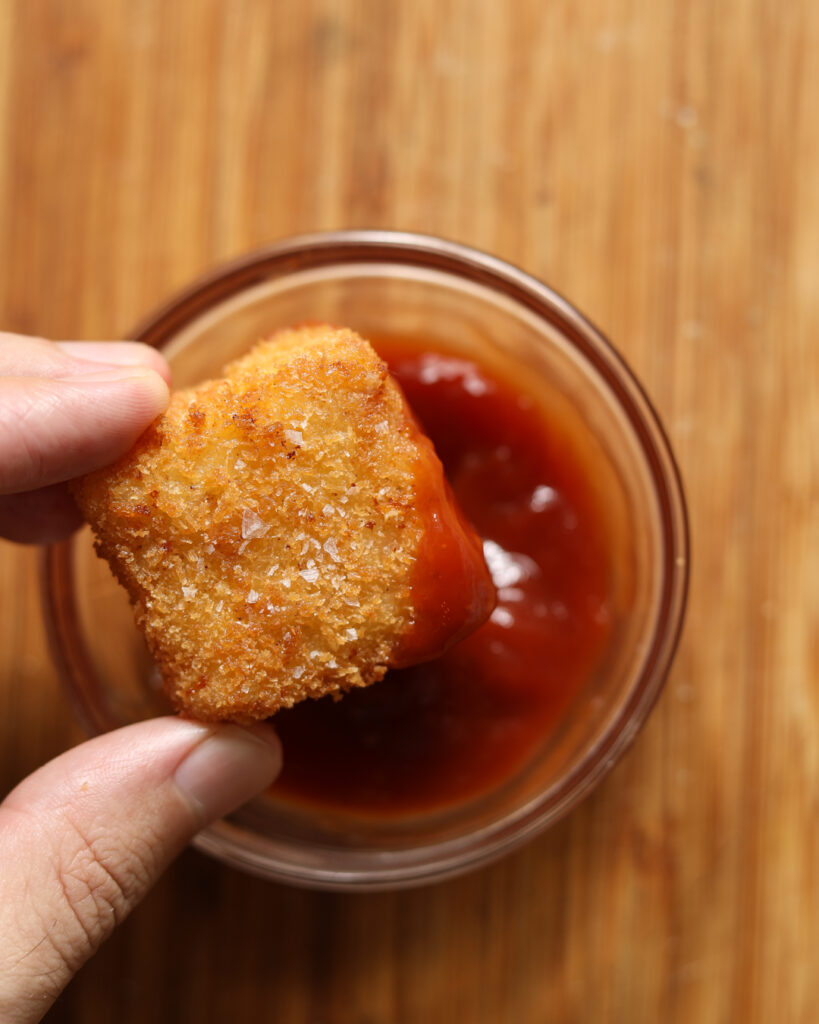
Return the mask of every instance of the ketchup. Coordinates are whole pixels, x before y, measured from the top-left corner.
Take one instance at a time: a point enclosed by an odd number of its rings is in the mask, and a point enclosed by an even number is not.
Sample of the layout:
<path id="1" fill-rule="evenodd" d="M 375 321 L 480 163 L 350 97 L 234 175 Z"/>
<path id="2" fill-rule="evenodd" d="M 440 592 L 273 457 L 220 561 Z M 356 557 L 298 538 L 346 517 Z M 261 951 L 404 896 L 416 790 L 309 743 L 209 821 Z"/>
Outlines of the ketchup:
<path id="1" fill-rule="evenodd" d="M 441 463 L 429 438 L 418 424 L 415 442 L 420 452 L 414 470 L 415 508 L 424 527 L 410 581 L 414 619 L 410 629 L 391 651 L 388 664 L 396 668 L 410 666 L 440 656 L 455 643 L 471 633 L 488 618 L 496 604 L 496 593 L 490 571 L 486 564 L 480 538 L 462 512 L 442 472 Z"/>
<path id="2" fill-rule="evenodd" d="M 390 671 L 383 681 L 333 700 L 307 701 L 274 716 L 284 750 L 284 768 L 272 792 L 300 802 L 390 816 L 434 810 L 481 795 L 507 781 L 538 752 L 594 669 L 613 629 L 608 601 L 611 561 L 588 481 L 532 399 L 476 363 L 383 340 L 375 346 L 399 382 L 419 422 L 433 442 L 461 509 L 483 540 L 484 553 L 497 590 L 497 605 L 486 623 L 432 662 Z"/>

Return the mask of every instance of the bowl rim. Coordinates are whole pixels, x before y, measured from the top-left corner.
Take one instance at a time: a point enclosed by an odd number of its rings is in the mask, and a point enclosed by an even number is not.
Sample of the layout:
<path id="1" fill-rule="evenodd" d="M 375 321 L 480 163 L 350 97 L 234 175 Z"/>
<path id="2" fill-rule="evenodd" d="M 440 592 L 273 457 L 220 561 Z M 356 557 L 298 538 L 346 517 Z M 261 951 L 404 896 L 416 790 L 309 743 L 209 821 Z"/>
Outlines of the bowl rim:
<path id="1" fill-rule="evenodd" d="M 403 264 L 446 272 L 508 297 L 557 329 L 603 379 L 634 432 L 651 479 L 660 522 L 663 555 L 656 623 L 646 655 L 620 708 L 566 777 L 511 816 L 456 840 L 408 851 L 416 856 L 344 871 L 272 860 L 236 838 L 224 821 L 209 826 L 194 841 L 195 846 L 225 862 L 259 876 L 291 884 L 330 890 L 396 889 L 439 881 L 497 859 L 557 822 L 592 791 L 631 745 L 661 693 L 680 638 L 686 606 L 690 568 L 689 524 L 681 475 L 664 428 L 642 385 L 606 336 L 568 301 L 536 278 L 507 261 L 462 244 L 436 237 L 402 231 L 361 229 L 311 233 L 290 237 L 249 252 L 200 276 L 140 321 L 129 336 L 159 348 L 187 324 L 223 301 L 259 283 L 302 271 L 344 264 Z M 92 735 L 112 726 L 77 690 L 74 674 L 83 651 L 66 649 L 65 630 L 76 624 L 73 608 L 60 607 L 56 595 L 70 580 L 71 540 L 46 547 L 41 560 L 41 590 L 46 631 L 53 660 L 76 715 Z"/>

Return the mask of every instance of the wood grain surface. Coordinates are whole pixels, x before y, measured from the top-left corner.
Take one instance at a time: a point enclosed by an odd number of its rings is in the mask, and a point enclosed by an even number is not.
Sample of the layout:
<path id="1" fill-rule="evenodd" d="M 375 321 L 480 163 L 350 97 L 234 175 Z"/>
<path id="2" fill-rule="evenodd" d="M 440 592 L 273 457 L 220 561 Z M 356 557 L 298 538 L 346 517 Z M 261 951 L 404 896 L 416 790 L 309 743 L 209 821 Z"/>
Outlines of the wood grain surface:
<path id="1" fill-rule="evenodd" d="M 61 338 L 117 338 L 159 301 L 217 262 L 293 232 L 355 226 L 416 229 L 470 243 L 521 265 L 566 295 L 608 333 L 640 376 L 665 420 L 682 469 L 690 505 L 694 560 L 684 640 L 663 697 L 631 752 L 583 807 L 521 851 L 471 876 L 419 891 L 361 896 L 310 894 L 246 878 L 189 851 L 67 991 L 47 1019 L 74 1023 L 274 1021 L 278 1024 L 533 1024 L 537 1022 L 814 1022 L 819 1014 L 819 158 L 819 6 L 809 0 L 412 0 L 0 0 L 0 326 Z M 0 560 L 0 792 L 79 738 L 44 646 L 33 551 L 2 545 Z"/>

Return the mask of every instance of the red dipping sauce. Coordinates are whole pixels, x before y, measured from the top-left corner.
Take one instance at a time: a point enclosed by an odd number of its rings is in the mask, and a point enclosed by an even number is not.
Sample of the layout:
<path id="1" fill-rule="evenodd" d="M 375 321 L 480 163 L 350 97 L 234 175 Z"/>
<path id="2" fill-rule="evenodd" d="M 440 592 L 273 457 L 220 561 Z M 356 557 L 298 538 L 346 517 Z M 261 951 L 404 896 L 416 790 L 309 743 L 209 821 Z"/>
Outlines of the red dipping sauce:
<path id="1" fill-rule="evenodd" d="M 472 798 L 505 783 L 538 752 L 598 662 L 612 631 L 609 603 L 611 559 L 590 487 L 583 473 L 533 400 L 473 362 L 384 341 L 375 345 L 399 382 L 422 427 L 433 442 L 461 508 L 484 541 L 484 553 L 498 591 L 498 603 L 488 622 L 434 661 L 390 672 L 383 681 L 335 700 L 308 701 L 275 715 L 275 725 L 284 747 L 284 768 L 273 792 L 303 802 L 384 815 L 429 811 Z"/>

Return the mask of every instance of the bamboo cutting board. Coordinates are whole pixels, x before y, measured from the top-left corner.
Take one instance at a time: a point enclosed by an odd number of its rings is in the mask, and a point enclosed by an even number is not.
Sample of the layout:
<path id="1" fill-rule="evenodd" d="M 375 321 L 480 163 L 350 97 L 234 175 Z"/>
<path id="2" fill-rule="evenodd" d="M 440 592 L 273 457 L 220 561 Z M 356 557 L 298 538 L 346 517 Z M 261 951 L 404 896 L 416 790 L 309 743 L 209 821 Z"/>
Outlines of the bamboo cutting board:
<path id="1" fill-rule="evenodd" d="M 604 328 L 642 379 L 661 413 L 680 461 L 690 505 L 694 560 L 687 630 L 664 695 L 632 751 L 581 808 L 519 853 L 466 878 L 415 892 L 359 896 L 308 894 L 243 877 L 189 851 L 62 997 L 49 1020 L 74 1022 L 275 1021 L 279 1024 L 533 1024 L 541 1022 L 813 1022 L 819 1013 L 819 812 L 819 244 L 819 7 L 808 0 L 583 0 L 414 0 L 175 0 L 0 0 L 0 327 L 61 338 L 116 338 L 153 306 L 213 264 L 290 233 L 344 227 L 392 227 L 444 235 L 505 257 L 546 280 Z M 0 555 L 0 791 L 79 738 L 45 651 L 33 552 L 1 545 Z"/>

